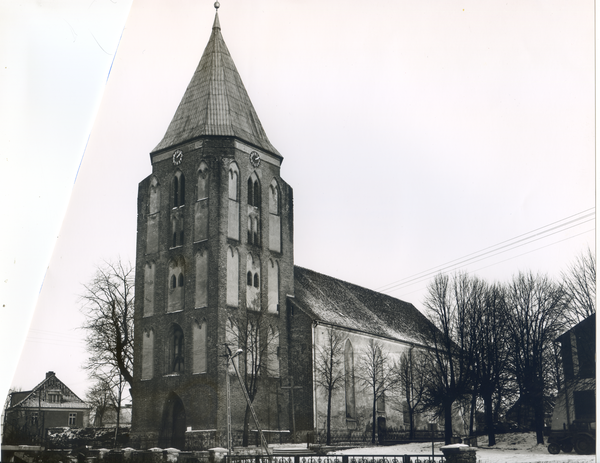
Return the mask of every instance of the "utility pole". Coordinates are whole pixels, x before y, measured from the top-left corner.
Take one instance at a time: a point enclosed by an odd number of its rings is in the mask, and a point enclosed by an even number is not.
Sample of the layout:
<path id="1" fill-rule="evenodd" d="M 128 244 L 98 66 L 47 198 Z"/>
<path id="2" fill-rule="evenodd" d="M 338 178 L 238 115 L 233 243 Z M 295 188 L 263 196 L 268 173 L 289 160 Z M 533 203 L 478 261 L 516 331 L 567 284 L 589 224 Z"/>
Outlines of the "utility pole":
<path id="1" fill-rule="evenodd" d="M 302 389 L 302 386 L 294 386 L 294 378 L 292 375 L 290 378 L 290 386 L 281 386 L 281 389 L 289 389 L 291 395 L 290 400 L 291 398 L 292 418 L 292 436 L 293 442 L 296 442 L 296 437 L 295 414 L 294 390 L 295 389 Z"/>

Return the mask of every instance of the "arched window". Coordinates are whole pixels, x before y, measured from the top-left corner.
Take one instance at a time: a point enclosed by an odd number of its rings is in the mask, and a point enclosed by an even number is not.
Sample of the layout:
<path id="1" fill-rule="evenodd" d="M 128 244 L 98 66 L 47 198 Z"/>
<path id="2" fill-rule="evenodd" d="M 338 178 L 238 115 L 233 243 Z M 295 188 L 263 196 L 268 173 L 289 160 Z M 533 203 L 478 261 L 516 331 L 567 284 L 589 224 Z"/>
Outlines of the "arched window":
<path id="1" fill-rule="evenodd" d="M 275 215 L 280 215 L 279 194 L 279 188 L 275 178 L 269 186 L 269 213 Z"/>
<path id="2" fill-rule="evenodd" d="M 252 178 L 248 178 L 247 186 L 248 194 L 248 205 L 253 206 L 254 206 L 254 198 L 253 200 L 254 188 Z"/>
<path id="3" fill-rule="evenodd" d="M 261 308 L 260 287 L 261 265 L 259 256 L 254 256 L 250 253 L 248 253 L 246 263 L 247 276 L 246 299 L 246 308 L 254 310 L 260 310 Z"/>
<path id="4" fill-rule="evenodd" d="M 227 237 L 236 240 L 240 240 L 240 216 L 239 193 L 239 169 L 235 163 L 231 163 L 228 174 L 228 221 Z"/>
<path id="5" fill-rule="evenodd" d="M 151 329 L 144 331 L 142 341 L 142 371 L 141 380 L 147 380 L 153 378 L 154 354 L 154 331 Z"/>
<path id="6" fill-rule="evenodd" d="M 281 210 L 280 189 L 275 179 L 274 178 L 269 187 L 269 227 L 268 231 L 269 249 L 277 252 L 281 252 Z"/>
<path id="7" fill-rule="evenodd" d="M 207 199 L 209 195 L 208 182 L 208 167 L 205 161 L 201 162 L 198 170 L 197 185 L 197 200 Z"/>
<path id="8" fill-rule="evenodd" d="M 239 303 L 238 301 L 239 293 L 239 254 L 238 250 L 232 247 L 229 247 L 227 253 L 227 286 L 226 301 L 227 305 L 234 307 L 238 307 Z"/>
<path id="9" fill-rule="evenodd" d="M 272 313 L 276 313 L 279 308 L 279 267 L 278 262 L 273 260 L 269 260 L 268 267 L 267 280 L 267 284 L 268 304 L 267 302 L 268 311 Z"/>
<path id="10" fill-rule="evenodd" d="M 160 205 L 160 193 L 158 181 L 156 177 L 152 177 L 150 184 L 149 199 L 149 211 L 148 209 L 149 214 L 153 214 L 159 211 Z"/>
<path id="11" fill-rule="evenodd" d="M 177 176 L 175 176 L 173 182 L 173 207 L 178 207 L 179 205 L 179 180 Z"/>
<path id="12" fill-rule="evenodd" d="M 197 179 L 197 200 L 194 206 L 195 207 L 194 216 L 194 241 L 197 242 L 208 239 L 208 206 L 209 184 L 209 173 L 207 164 L 205 162 L 201 162 L 198 172 Z"/>
<path id="13" fill-rule="evenodd" d="M 253 206 L 260 208 L 261 202 L 260 193 L 260 189 L 258 180 L 255 180 L 253 186 L 254 190 L 253 197 L 253 202 L 254 200 Z"/>
<path id="14" fill-rule="evenodd" d="M 179 325 L 173 325 L 172 346 L 172 372 L 184 372 L 184 337 L 182 329 Z"/>
<path id="15" fill-rule="evenodd" d="M 206 320 L 202 320 L 202 324 L 196 321 L 193 324 L 193 358 L 192 373 L 194 374 L 206 372 L 206 350 L 207 328 Z"/>
<path id="16" fill-rule="evenodd" d="M 143 314 L 145 316 L 150 316 L 154 314 L 154 296 L 155 294 L 154 287 L 155 270 L 156 266 L 153 262 L 151 263 L 147 263 L 144 268 L 144 291 Z"/>
<path id="17" fill-rule="evenodd" d="M 174 175 L 172 186 L 173 184 L 173 207 L 176 208 L 185 205 L 185 178 L 182 172 L 178 172 Z"/>
<path id="18" fill-rule="evenodd" d="M 279 329 L 275 326 L 270 326 L 268 330 L 267 337 L 268 346 L 267 353 L 268 356 L 267 361 L 267 372 L 269 376 L 275 377 L 279 377 Z"/>
<path id="19" fill-rule="evenodd" d="M 167 301 L 167 312 L 176 312 L 184 309 L 184 286 L 185 274 L 184 270 L 186 267 L 183 256 L 179 256 L 170 260 L 168 270 L 168 277 L 169 287 Z"/>
<path id="20" fill-rule="evenodd" d="M 237 167 L 234 163 L 230 168 L 229 173 L 229 199 L 236 201 L 238 201 L 238 172 Z"/>
<path id="21" fill-rule="evenodd" d="M 356 417 L 355 405 L 354 364 L 353 348 L 349 339 L 345 342 L 344 355 L 345 387 L 346 411 L 346 419 L 355 419 Z"/>

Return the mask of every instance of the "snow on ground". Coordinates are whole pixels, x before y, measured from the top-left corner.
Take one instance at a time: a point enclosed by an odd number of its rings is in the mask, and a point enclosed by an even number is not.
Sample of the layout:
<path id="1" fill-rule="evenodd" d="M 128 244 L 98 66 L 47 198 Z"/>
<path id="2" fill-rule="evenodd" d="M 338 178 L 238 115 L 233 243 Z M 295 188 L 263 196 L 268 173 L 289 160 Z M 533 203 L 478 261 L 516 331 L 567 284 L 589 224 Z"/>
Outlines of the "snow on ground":
<path id="1" fill-rule="evenodd" d="M 596 461 L 596 455 L 579 455 L 574 452 L 566 454 L 562 452 L 556 455 L 550 454 L 547 449 L 547 445 L 536 444 L 535 433 L 509 433 L 496 435 L 497 444 L 493 447 L 489 447 L 487 436 L 478 438 L 477 463 L 535 463 L 554 462 L 587 463 Z M 380 455 L 431 454 L 432 448 L 431 442 L 427 443 L 414 443 L 401 445 L 347 449 L 336 453 L 343 454 L 366 455 Z M 436 454 L 441 454 L 440 447 L 444 444 L 437 441 L 434 445 Z"/>

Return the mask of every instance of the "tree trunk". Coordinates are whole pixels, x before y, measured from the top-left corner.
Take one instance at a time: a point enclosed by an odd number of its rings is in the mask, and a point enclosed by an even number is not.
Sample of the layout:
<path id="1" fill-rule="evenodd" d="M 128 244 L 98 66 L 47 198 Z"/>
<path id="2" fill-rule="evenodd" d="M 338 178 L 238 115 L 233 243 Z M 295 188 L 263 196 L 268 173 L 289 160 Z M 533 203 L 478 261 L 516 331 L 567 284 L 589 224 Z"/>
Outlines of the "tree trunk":
<path id="1" fill-rule="evenodd" d="M 409 438 L 410 440 L 414 439 L 415 435 L 414 416 L 414 412 L 413 408 L 410 406 L 408 407 L 409 419 L 409 424 L 410 428 L 409 433 Z"/>
<path id="2" fill-rule="evenodd" d="M 377 402 L 376 397 L 374 392 L 373 397 L 374 397 L 373 401 L 372 420 L 372 444 L 376 444 L 376 406 Z"/>
<path id="3" fill-rule="evenodd" d="M 494 430 L 493 407 L 493 402 L 491 393 L 486 392 L 482 394 L 484 402 L 484 411 L 485 423 L 487 428 L 488 440 L 488 445 L 491 446 L 496 445 L 495 433 Z"/>
<path id="4" fill-rule="evenodd" d="M 327 425 L 326 434 L 326 445 L 331 445 L 331 409 L 332 395 L 332 391 L 331 387 L 328 391 L 327 415 L 327 420 L 326 427 Z"/>
<path id="5" fill-rule="evenodd" d="M 451 444 L 453 432 L 452 427 L 452 407 L 453 401 L 447 400 L 443 403 L 444 411 L 444 434 L 445 444 L 447 445 Z"/>
<path id="6" fill-rule="evenodd" d="M 544 444 L 544 438 L 543 434 L 544 428 L 544 406 L 543 395 L 535 397 L 534 408 L 536 439 L 538 444 Z"/>

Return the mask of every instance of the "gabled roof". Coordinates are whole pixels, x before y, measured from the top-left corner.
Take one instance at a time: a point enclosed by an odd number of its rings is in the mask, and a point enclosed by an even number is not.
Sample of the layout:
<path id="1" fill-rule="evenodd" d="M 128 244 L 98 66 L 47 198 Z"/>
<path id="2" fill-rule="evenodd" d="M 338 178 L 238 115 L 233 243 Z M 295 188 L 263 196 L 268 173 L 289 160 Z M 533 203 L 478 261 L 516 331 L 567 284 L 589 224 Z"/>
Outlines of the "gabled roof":
<path id="1" fill-rule="evenodd" d="M 299 267 L 295 265 L 294 269 L 295 283 L 295 295 L 294 302 L 314 320 L 348 329 L 355 330 L 400 341 L 423 344 L 423 337 L 429 333 L 432 325 L 423 314 L 411 304 L 381 293 L 376 292 L 341 280 Z"/>
<path id="2" fill-rule="evenodd" d="M 249 143 L 279 156 L 278 152 L 269 141 L 240 77 L 223 39 L 217 13 L 213 26 L 212 33 L 198 66 L 189 84 L 164 137 L 153 152 L 168 148 L 201 136 L 227 136 L 236 137 Z"/>
<path id="3" fill-rule="evenodd" d="M 46 378 L 30 391 L 13 393 L 11 399 L 11 404 L 10 408 L 18 407 L 27 408 L 59 408 L 76 409 L 89 408 L 87 404 L 82 400 L 51 372 L 47 374 Z M 59 403 L 46 401 L 47 397 L 44 392 L 48 390 L 52 391 L 56 390 L 60 391 L 63 400 Z"/>

